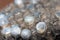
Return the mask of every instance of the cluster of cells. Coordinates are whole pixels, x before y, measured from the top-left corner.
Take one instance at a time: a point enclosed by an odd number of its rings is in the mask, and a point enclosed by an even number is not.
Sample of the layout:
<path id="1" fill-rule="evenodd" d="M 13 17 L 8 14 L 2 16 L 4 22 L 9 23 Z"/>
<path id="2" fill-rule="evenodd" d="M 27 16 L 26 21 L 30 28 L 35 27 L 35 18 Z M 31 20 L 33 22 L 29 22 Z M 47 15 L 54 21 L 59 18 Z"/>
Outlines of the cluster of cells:
<path id="1" fill-rule="evenodd" d="M 10 5 L 13 5 L 12 8 L 10 6 L 7 8 L 2 12 L 0 12 L 0 26 L 2 29 L 1 30 L 1 34 L 6 37 L 12 36 L 11 35 L 15 37 L 19 35 L 20 36 L 24 39 L 28 39 L 34 34 L 32 33 L 38 32 L 36 33 L 43 34 L 45 31 L 46 33 L 47 27 L 47 26 L 46 22 L 42 21 L 40 21 L 41 13 L 39 10 L 41 9 L 38 7 L 42 7 L 39 5 L 39 0 L 14 0 L 14 3 Z M 56 11 L 56 15 L 59 19 L 60 15 L 60 11 L 58 11 L 57 13 Z M 45 18 L 45 16 L 42 17 Z M 31 28 L 31 26 L 32 26 L 32 27 Z M 35 29 L 35 30 L 34 31 L 34 29 Z"/>

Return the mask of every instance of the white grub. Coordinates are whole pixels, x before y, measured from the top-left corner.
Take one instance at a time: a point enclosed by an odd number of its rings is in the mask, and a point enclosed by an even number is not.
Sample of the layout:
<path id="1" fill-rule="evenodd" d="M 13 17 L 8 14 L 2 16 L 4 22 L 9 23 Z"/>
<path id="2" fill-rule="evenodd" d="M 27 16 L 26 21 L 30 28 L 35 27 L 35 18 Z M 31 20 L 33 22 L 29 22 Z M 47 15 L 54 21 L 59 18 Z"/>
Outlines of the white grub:
<path id="1" fill-rule="evenodd" d="M 15 24 L 13 26 L 12 24 L 11 31 L 11 35 L 14 36 L 20 35 L 21 31 L 21 27 L 20 29 L 19 25 Z"/>
<path id="2" fill-rule="evenodd" d="M 36 28 L 37 32 L 42 34 L 43 33 L 46 31 L 47 27 L 46 28 L 46 23 L 44 22 L 39 22 L 38 24 L 37 22 Z"/>
<path id="3" fill-rule="evenodd" d="M 14 4 L 20 7 L 23 7 L 24 5 L 22 0 L 14 0 Z"/>
<path id="4" fill-rule="evenodd" d="M 34 18 L 35 20 L 34 16 L 31 16 L 29 15 L 24 17 L 24 22 L 28 23 L 30 25 L 34 23 Z"/>
<path id="5" fill-rule="evenodd" d="M 31 35 L 31 31 L 28 29 L 23 29 L 21 33 L 21 37 L 24 39 L 29 39 Z"/>
<path id="6" fill-rule="evenodd" d="M 9 23 L 8 20 L 7 16 L 6 15 L 1 13 L 0 16 L 0 26 L 1 26 L 5 25 Z"/>
<path id="7" fill-rule="evenodd" d="M 14 3 L 18 5 L 23 4 L 22 0 L 14 0 Z"/>
<path id="8" fill-rule="evenodd" d="M 3 28 L 1 31 L 1 34 L 7 38 L 7 37 L 11 36 L 10 32 L 11 34 L 11 28 L 9 27 L 5 27 L 7 28 Z"/>

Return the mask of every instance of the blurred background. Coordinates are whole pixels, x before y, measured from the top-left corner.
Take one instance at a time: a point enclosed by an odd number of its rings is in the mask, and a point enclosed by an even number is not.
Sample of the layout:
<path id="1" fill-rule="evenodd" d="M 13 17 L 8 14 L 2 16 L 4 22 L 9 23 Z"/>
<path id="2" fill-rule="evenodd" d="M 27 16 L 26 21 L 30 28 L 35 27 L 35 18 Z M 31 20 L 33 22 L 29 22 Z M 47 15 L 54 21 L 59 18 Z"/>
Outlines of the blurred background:
<path id="1" fill-rule="evenodd" d="M 5 6 L 12 2 L 14 1 L 12 0 L 0 0 L 0 10 L 5 7 L 7 7 Z"/>

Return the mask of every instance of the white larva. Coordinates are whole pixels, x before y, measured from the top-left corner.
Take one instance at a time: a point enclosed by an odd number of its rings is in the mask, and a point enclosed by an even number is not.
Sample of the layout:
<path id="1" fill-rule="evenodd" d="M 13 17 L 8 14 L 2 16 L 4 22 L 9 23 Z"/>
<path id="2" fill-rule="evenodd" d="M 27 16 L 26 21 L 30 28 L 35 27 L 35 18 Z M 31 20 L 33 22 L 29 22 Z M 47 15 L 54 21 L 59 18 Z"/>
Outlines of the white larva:
<path id="1" fill-rule="evenodd" d="M 3 28 L 1 31 L 2 35 L 7 36 L 5 37 L 10 36 L 11 30 L 11 28 L 9 27 L 5 27 L 7 28 Z"/>
<path id="2" fill-rule="evenodd" d="M 11 30 L 11 35 L 15 36 L 20 35 L 21 31 L 21 28 L 17 25 L 12 25 Z"/>
<path id="3" fill-rule="evenodd" d="M 15 7 L 16 6 L 20 8 L 24 8 L 24 5 L 22 0 L 14 0 Z"/>
<path id="4" fill-rule="evenodd" d="M 33 16 L 27 15 L 29 16 L 24 17 L 24 22 L 28 23 L 29 25 L 33 23 L 35 18 Z"/>
<path id="5" fill-rule="evenodd" d="M 42 34 L 43 33 L 46 31 L 47 27 L 46 28 L 46 23 L 44 22 L 39 22 L 38 24 L 37 22 L 36 28 L 37 32 Z"/>
<path id="6" fill-rule="evenodd" d="M 14 3 L 17 5 L 23 4 L 22 0 L 14 0 Z"/>
<path id="7" fill-rule="evenodd" d="M 21 37 L 24 39 L 29 39 L 29 38 L 31 35 L 31 31 L 28 29 L 23 29 L 21 33 Z"/>
<path id="8" fill-rule="evenodd" d="M 0 26 L 1 26 L 5 25 L 9 23 L 6 15 L 2 14 L 0 14 Z"/>

